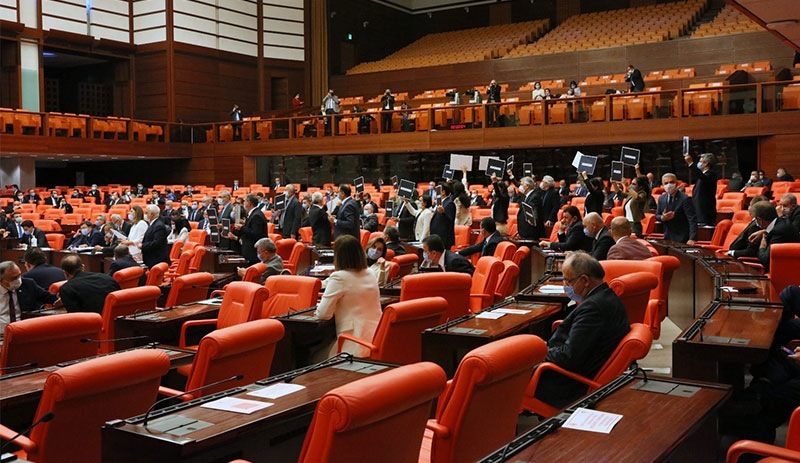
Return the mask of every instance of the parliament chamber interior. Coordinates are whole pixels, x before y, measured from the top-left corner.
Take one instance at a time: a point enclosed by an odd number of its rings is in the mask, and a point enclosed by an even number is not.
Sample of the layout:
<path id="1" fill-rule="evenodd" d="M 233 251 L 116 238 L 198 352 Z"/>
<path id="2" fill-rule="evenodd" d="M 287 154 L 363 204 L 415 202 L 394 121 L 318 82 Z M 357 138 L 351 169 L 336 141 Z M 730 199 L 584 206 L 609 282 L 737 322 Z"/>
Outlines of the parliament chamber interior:
<path id="1" fill-rule="evenodd" d="M 162 0 L 44 1 L 0 1 L 0 461 L 72 463 L 181 462 L 235 463 L 286 462 L 800 462 L 800 247 L 800 3 L 792 0 Z"/>

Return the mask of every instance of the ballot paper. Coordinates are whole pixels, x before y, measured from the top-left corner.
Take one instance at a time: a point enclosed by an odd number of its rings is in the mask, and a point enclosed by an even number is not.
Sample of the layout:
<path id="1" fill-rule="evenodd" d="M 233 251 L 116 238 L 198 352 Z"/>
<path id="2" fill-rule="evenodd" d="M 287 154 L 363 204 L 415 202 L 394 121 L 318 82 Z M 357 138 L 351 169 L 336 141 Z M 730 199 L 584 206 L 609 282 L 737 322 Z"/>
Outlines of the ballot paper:
<path id="1" fill-rule="evenodd" d="M 556 293 L 563 294 L 564 292 L 564 287 L 559 285 L 543 285 L 538 288 L 539 293 L 551 293 L 555 294 Z"/>
<path id="2" fill-rule="evenodd" d="M 504 313 L 493 312 L 487 311 L 477 313 L 476 318 L 483 319 L 489 319 L 493 320 L 498 319 L 505 315 Z"/>
<path id="3" fill-rule="evenodd" d="M 231 397 L 223 397 L 223 398 L 201 405 L 202 408 L 206 408 L 245 414 L 250 414 L 271 406 L 274 404 L 264 402 L 242 399 Z"/>
<path id="4" fill-rule="evenodd" d="M 517 315 L 524 315 L 529 313 L 532 311 L 528 310 L 515 309 L 507 308 L 500 308 L 492 310 L 495 313 L 501 313 Z"/>
<path id="5" fill-rule="evenodd" d="M 302 385 L 290 383 L 279 382 L 255 391 L 247 393 L 247 395 L 261 398 L 274 400 L 298 391 L 305 389 L 306 387 Z"/>
<path id="6" fill-rule="evenodd" d="M 576 409 L 562 426 L 563 428 L 609 434 L 613 428 L 623 417 L 622 415 L 581 408 Z"/>
<path id="7" fill-rule="evenodd" d="M 120 240 L 128 240 L 128 236 L 114 229 L 111 229 L 111 230 L 115 237 L 116 237 Z"/>

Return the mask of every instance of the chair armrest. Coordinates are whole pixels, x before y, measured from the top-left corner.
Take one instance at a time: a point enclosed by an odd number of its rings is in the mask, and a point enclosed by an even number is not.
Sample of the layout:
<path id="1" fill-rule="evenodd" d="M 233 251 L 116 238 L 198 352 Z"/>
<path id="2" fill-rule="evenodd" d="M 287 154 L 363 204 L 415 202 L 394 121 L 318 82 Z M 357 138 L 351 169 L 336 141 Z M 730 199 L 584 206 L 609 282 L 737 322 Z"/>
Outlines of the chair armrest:
<path id="1" fill-rule="evenodd" d="M 191 320 L 184 322 L 181 328 L 180 338 L 179 343 L 179 347 L 186 347 L 186 333 L 188 328 L 200 326 L 213 325 L 217 325 L 217 319 L 206 319 L 202 320 Z"/>
<path id="2" fill-rule="evenodd" d="M 441 438 L 447 439 L 451 437 L 451 430 L 447 427 L 440 424 L 434 420 L 429 420 L 426 424 L 426 428 L 432 431 L 436 435 Z"/>
<path id="3" fill-rule="evenodd" d="M 159 386 L 158 394 L 168 397 L 175 397 L 179 396 L 185 392 L 182 391 L 163 386 Z M 185 402 L 191 400 L 195 398 L 193 394 L 187 394 L 180 397 L 180 401 L 181 400 Z"/>
<path id="4" fill-rule="evenodd" d="M 721 246 L 709 244 L 704 244 L 700 246 L 704 249 L 712 250 L 716 251 L 721 250 L 724 248 Z M 698 241 L 694 244 L 698 245 Z"/>
<path id="5" fill-rule="evenodd" d="M 21 435 L 15 439 L 14 443 L 20 447 L 26 452 L 31 453 L 37 449 L 37 444 L 24 435 Z M 2 425 L 0 425 L 0 437 L 3 441 L 7 442 L 15 436 L 17 432 L 13 430 Z"/>
<path id="6" fill-rule="evenodd" d="M 735 442 L 728 450 L 726 461 L 728 463 L 736 463 L 743 454 L 751 453 L 767 457 L 773 457 L 781 459 L 781 461 L 800 462 L 800 452 L 794 451 L 768 444 L 746 440 Z"/>
<path id="7" fill-rule="evenodd" d="M 220 296 L 220 297 L 224 297 L 226 290 L 228 285 L 225 285 L 222 290 L 215 290 L 210 294 L 209 298 L 212 298 Z"/>
<path id="8" fill-rule="evenodd" d="M 340 353 L 344 342 L 347 340 L 363 346 L 369 349 L 371 355 L 373 350 L 375 350 L 377 346 L 367 341 L 362 340 L 353 336 L 349 334 L 341 334 L 338 338 L 338 352 Z"/>
<path id="9" fill-rule="evenodd" d="M 543 372 L 549 370 L 553 371 L 562 375 L 587 385 L 592 389 L 595 389 L 603 385 L 592 380 L 562 368 L 551 362 L 542 362 L 535 369 L 527 390 L 525 395 L 533 397 L 535 396 L 535 389 Z M 530 390 L 531 386 L 533 386 L 533 390 Z"/>
<path id="10" fill-rule="evenodd" d="M 711 241 L 695 241 L 694 246 L 697 247 L 702 247 L 709 246 L 711 245 Z"/>
<path id="11" fill-rule="evenodd" d="M 553 332 L 563 323 L 563 319 L 561 320 L 556 320 L 552 323 L 551 328 L 551 332 Z"/>

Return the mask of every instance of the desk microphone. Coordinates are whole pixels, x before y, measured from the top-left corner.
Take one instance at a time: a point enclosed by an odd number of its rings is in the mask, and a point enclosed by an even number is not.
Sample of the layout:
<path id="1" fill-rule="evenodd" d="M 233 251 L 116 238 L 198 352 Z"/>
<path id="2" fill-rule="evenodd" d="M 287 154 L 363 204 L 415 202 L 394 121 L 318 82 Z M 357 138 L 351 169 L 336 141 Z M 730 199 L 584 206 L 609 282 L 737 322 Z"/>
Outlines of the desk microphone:
<path id="1" fill-rule="evenodd" d="M 147 411 L 144 416 L 142 425 L 146 429 L 150 413 L 159 405 L 175 399 L 206 389 L 215 387 L 228 382 L 241 380 L 245 377 L 242 373 L 234 376 L 208 384 L 182 393 L 175 396 L 166 397 L 163 399 L 156 401 Z"/>
<path id="2" fill-rule="evenodd" d="M 150 336 L 134 336 L 130 337 L 126 337 L 107 339 L 98 339 L 84 338 L 80 339 L 80 343 L 105 343 L 121 341 L 144 340 L 150 339 Z"/>
<path id="3" fill-rule="evenodd" d="M 286 377 L 284 380 L 285 383 L 290 383 L 298 377 L 314 371 L 326 368 L 331 365 L 331 360 L 338 358 L 342 358 L 352 363 L 354 358 L 354 355 L 344 352 L 342 352 L 332 358 L 308 367 L 304 369 L 298 371 L 294 374 Z"/>
<path id="4" fill-rule="evenodd" d="M 42 423 L 51 421 L 55 416 L 55 415 L 52 411 L 45 414 L 40 418 L 33 423 L 26 429 L 18 433 L 0 446 L 0 452 L 4 451 L 12 442 L 22 435 L 28 433 L 37 426 Z"/>
<path id="5" fill-rule="evenodd" d="M 29 362 L 29 363 L 13 366 L 9 366 L 0 368 L 0 372 L 2 372 L 10 370 L 15 370 L 28 368 L 32 368 L 37 366 L 37 362 Z"/>

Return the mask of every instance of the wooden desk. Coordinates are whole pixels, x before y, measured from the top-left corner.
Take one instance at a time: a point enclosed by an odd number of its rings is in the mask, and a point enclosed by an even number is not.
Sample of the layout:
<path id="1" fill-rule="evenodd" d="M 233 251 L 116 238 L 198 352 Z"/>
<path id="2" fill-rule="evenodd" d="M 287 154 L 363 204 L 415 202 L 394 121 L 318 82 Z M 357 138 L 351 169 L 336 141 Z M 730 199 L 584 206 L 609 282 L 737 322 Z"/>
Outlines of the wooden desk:
<path id="1" fill-rule="evenodd" d="M 2 255 L 2 251 L 7 250 L 14 249 L 19 246 L 20 238 L 14 238 L 8 237 L 10 238 L 4 238 L 0 239 L 0 255 Z"/>
<path id="2" fill-rule="evenodd" d="M 571 405 L 564 414 L 547 420 L 516 438 L 479 462 L 483 463 L 516 462 L 603 462 L 626 463 L 669 462 L 716 462 L 717 443 L 715 425 L 716 412 L 731 394 L 729 387 L 718 385 L 697 383 L 661 378 L 650 378 L 654 386 L 657 381 L 668 388 L 677 386 L 671 394 L 640 391 L 635 389 L 642 380 L 624 375 L 589 396 Z M 624 415 L 609 434 L 580 431 L 560 427 L 569 415 L 578 407 L 586 407 L 594 401 L 596 410 Z M 685 396 L 677 395 L 684 391 L 692 391 Z"/>
<path id="3" fill-rule="evenodd" d="M 114 322 L 115 326 L 115 337 L 119 338 L 139 336 L 146 336 L 150 338 L 145 342 L 159 342 L 178 345 L 182 324 L 189 320 L 218 318 L 221 300 L 219 304 L 212 304 L 190 303 L 166 309 L 144 312 L 132 315 L 116 318 Z"/>
<path id="4" fill-rule="evenodd" d="M 562 310 L 566 310 L 567 305 L 572 301 L 563 293 L 541 292 L 540 288 L 545 285 L 552 286 L 563 286 L 563 276 L 559 273 L 546 273 L 530 286 L 522 290 L 515 296 L 517 300 L 532 301 L 536 301 L 544 303 L 559 304 L 562 306 Z"/>
<path id="5" fill-rule="evenodd" d="M 284 337 L 277 343 L 270 374 L 275 375 L 311 364 L 311 355 L 318 349 L 328 345 L 336 338 L 335 319 L 325 320 L 320 320 L 314 316 L 315 307 L 289 313 L 285 315 L 274 317 L 284 325 L 285 332 Z"/>
<path id="6" fill-rule="evenodd" d="M 700 316 L 673 341 L 672 370 L 674 377 L 731 384 L 738 388 L 743 388 L 745 364 L 758 364 L 767 359 L 774 335 L 781 318 L 782 308 L 780 304 L 756 304 L 711 302 Z"/>
<path id="7" fill-rule="evenodd" d="M 16 263 L 22 273 L 25 273 L 27 270 L 24 264 L 24 256 L 26 249 L 15 247 L 14 248 L 4 249 L 0 249 L 0 261 L 12 261 Z M 49 251 L 45 254 L 49 261 L 50 257 L 50 253 Z"/>
<path id="8" fill-rule="evenodd" d="M 206 251 L 200 264 L 198 271 L 212 273 L 236 273 L 238 267 L 247 267 L 247 264 L 243 257 L 236 254 L 230 250 L 224 250 L 216 247 L 206 246 Z"/>
<path id="9" fill-rule="evenodd" d="M 560 273 L 563 262 L 565 259 L 565 253 L 562 253 L 546 250 L 536 246 L 531 248 L 530 258 L 531 260 L 531 280 L 535 281 L 547 273 Z"/>
<path id="10" fill-rule="evenodd" d="M 256 385 L 230 390 L 220 394 L 244 399 L 268 402 L 274 405 L 248 415 L 207 409 L 200 406 L 204 401 L 214 400 L 214 396 L 180 404 L 176 410 L 153 414 L 147 428 L 142 427 L 142 418 L 132 418 L 116 424 L 107 424 L 102 431 L 102 461 L 109 463 L 148 462 L 152 463 L 205 462 L 226 462 L 236 458 L 244 458 L 254 462 L 276 461 L 297 461 L 304 438 L 318 401 L 326 392 L 390 367 L 373 362 L 358 360 L 354 365 L 342 359 L 334 359 L 329 367 L 299 375 L 291 382 L 307 388 L 274 400 L 262 399 L 245 394 L 262 386 Z M 211 426 L 179 436 L 154 430 L 164 419 L 175 418 L 176 415 L 212 424 Z M 352 371 L 336 368 L 349 365 L 353 367 L 365 367 L 360 371 Z M 282 376 L 267 379 L 267 384 L 282 381 Z M 287 376 L 301 373 L 288 372 Z"/>
<path id="11" fill-rule="evenodd" d="M 87 271 L 99 273 L 107 273 L 104 261 L 105 257 L 101 251 L 81 252 L 76 253 L 71 251 L 61 250 L 63 251 L 52 251 L 52 255 L 51 264 L 56 267 L 60 268 L 62 259 L 67 256 L 77 254 L 81 259 Z"/>
<path id="12" fill-rule="evenodd" d="M 523 246 L 528 247 L 531 251 L 525 259 L 519 264 L 520 270 L 518 280 L 517 291 L 528 286 L 534 281 L 534 278 L 540 277 L 533 272 L 533 266 L 532 255 L 533 251 L 538 245 L 538 243 L 531 240 L 516 240 L 514 243 L 518 249 Z"/>
<path id="13" fill-rule="evenodd" d="M 449 377 L 453 376 L 461 359 L 471 350 L 496 340 L 517 334 L 534 334 L 548 340 L 550 333 L 550 327 L 553 321 L 560 317 L 562 308 L 560 304 L 550 304 L 509 299 L 486 309 L 485 312 L 497 309 L 512 309 L 529 311 L 525 314 L 506 314 L 496 320 L 479 318 L 473 313 L 426 330 L 422 334 L 422 360 L 437 363 L 443 368 Z"/>

